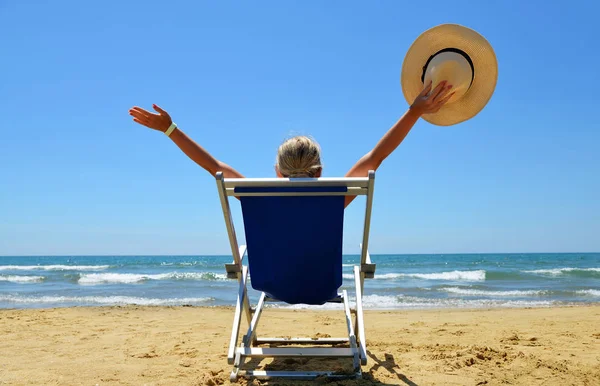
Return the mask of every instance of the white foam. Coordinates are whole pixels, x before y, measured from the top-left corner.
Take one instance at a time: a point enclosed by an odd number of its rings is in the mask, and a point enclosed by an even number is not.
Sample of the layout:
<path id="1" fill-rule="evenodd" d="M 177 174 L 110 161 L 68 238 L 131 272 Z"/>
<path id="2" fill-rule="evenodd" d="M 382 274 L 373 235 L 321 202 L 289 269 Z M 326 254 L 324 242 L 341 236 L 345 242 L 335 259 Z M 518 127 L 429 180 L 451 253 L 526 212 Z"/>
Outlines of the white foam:
<path id="1" fill-rule="evenodd" d="M 399 302 L 397 296 L 389 296 L 372 294 L 370 295 L 363 296 L 363 304 L 365 308 L 373 309 L 380 308 L 386 309 L 387 308 L 393 308 L 398 306 Z"/>
<path id="2" fill-rule="evenodd" d="M 103 270 L 109 268 L 109 265 L 51 265 L 28 265 L 30 266 L 22 265 L 3 265 L 5 266 L 0 266 L 0 270 L 44 270 L 48 271 L 61 270 L 88 271 Z"/>
<path id="3" fill-rule="evenodd" d="M 84 304 L 115 305 L 126 305 L 130 304 L 143 305 L 198 305 L 210 302 L 215 299 L 209 297 L 193 298 L 173 298 L 169 299 L 149 298 L 121 296 L 87 296 L 81 297 L 59 296 L 43 296 L 39 297 L 10 295 L 0 295 L 0 302 L 7 302 L 21 304 L 63 304 L 67 303 Z"/>
<path id="4" fill-rule="evenodd" d="M 181 266 L 186 266 L 203 265 L 207 265 L 203 262 L 199 262 L 195 261 L 193 262 L 161 262 L 160 266 L 174 266 L 172 265 Z"/>
<path id="5" fill-rule="evenodd" d="M 363 307 L 366 309 L 414 309 L 437 308 L 488 308 L 507 307 L 511 308 L 522 307 L 546 307 L 554 305 L 553 301 L 506 300 L 492 299 L 470 299 L 450 298 L 438 299 L 407 296 L 375 295 L 363 296 Z M 330 303 L 319 306 L 311 306 L 302 304 L 292 305 L 276 304 L 270 306 L 280 308 L 303 309 L 308 308 L 320 310 L 343 309 L 343 304 Z M 355 298 L 350 295 L 349 300 L 351 305 L 355 305 Z"/>
<path id="6" fill-rule="evenodd" d="M 101 274 L 82 274 L 77 283 L 82 284 L 91 284 L 114 283 L 122 283 L 124 284 L 137 283 L 152 279 L 152 276 L 156 277 L 159 276 L 164 276 L 164 274 L 160 275 L 153 275 L 131 274 L 107 273 Z"/>
<path id="7" fill-rule="evenodd" d="M 529 296 L 542 295 L 548 291 L 534 290 L 523 290 L 501 291 L 491 291 L 472 289 L 467 289 L 455 287 L 449 287 L 440 289 L 442 291 L 458 294 L 470 296 L 479 296 L 502 297 L 510 297 Z"/>
<path id="8" fill-rule="evenodd" d="M 44 276 L 29 276 L 7 275 L 0 275 L 0 281 L 4 281 L 18 283 L 29 283 L 40 282 L 44 280 Z"/>
<path id="9" fill-rule="evenodd" d="M 174 272 L 167 275 L 166 279 L 177 280 L 209 280 L 213 281 L 220 280 L 227 280 L 227 274 L 208 272 L 186 272 L 182 273 Z"/>
<path id="10" fill-rule="evenodd" d="M 112 283 L 131 284 L 151 280 L 224 280 L 227 278 L 225 274 L 220 274 L 208 272 L 199 273 L 201 272 L 184 273 L 172 272 L 171 273 L 157 274 L 143 274 L 121 273 L 104 273 L 82 274 L 78 282 L 80 284 L 88 285 Z"/>
<path id="11" fill-rule="evenodd" d="M 408 277 L 430 280 L 437 280 L 460 281 L 485 281 L 486 275 L 486 270 L 476 270 L 474 271 L 451 271 L 438 273 L 418 274 L 407 274 Z"/>
<path id="12" fill-rule="evenodd" d="M 567 272 L 577 271 L 600 272 L 600 268 L 580 268 L 564 267 L 566 268 L 544 269 L 534 270 L 530 270 L 522 271 L 526 273 L 543 274 L 554 276 L 558 276 Z"/>
<path id="13" fill-rule="evenodd" d="M 363 296 L 363 308 L 376 309 L 397 308 L 399 304 L 397 296 L 385 296 L 372 294 L 374 295 L 369 295 Z M 326 310 L 337 309 L 343 309 L 343 303 L 328 303 L 318 306 L 301 304 L 287 305 L 274 303 L 273 306 L 279 308 L 304 309 L 306 308 Z M 356 298 L 353 296 L 349 296 L 349 301 L 351 304 L 355 304 Z"/>
<path id="14" fill-rule="evenodd" d="M 312 310 L 334 310 L 343 309 L 343 304 L 337 303 L 327 303 L 323 305 L 311 305 L 299 304 L 289 305 L 282 303 L 271 303 L 266 305 L 268 307 L 273 308 L 296 309 L 305 309 L 309 308 Z"/>
<path id="15" fill-rule="evenodd" d="M 401 296 L 398 297 L 399 304 L 399 308 L 471 308 L 494 307 L 541 307 L 550 306 L 555 303 L 552 301 L 510 300 L 490 299 L 472 299 L 450 298 L 437 299 L 435 298 L 424 298 L 409 296 Z"/>
<path id="16" fill-rule="evenodd" d="M 435 273 L 397 273 L 375 274 L 375 279 L 386 280 L 391 280 L 405 278 L 412 278 L 428 280 L 464 281 L 485 281 L 486 275 L 486 270 L 476 270 L 474 271 L 451 271 Z M 342 278 L 349 279 L 353 279 L 353 274 L 344 274 Z"/>
<path id="17" fill-rule="evenodd" d="M 590 289 L 586 289 L 588 290 L 580 290 L 576 291 L 577 294 L 586 295 L 596 296 L 600 296 L 600 290 Z"/>

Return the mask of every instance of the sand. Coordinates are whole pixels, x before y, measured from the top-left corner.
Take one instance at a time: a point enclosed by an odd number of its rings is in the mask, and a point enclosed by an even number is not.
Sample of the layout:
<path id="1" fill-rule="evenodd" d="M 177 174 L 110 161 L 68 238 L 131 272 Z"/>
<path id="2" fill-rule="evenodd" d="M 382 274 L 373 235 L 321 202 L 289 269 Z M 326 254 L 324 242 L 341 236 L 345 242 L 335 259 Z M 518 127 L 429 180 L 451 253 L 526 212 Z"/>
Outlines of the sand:
<path id="1" fill-rule="evenodd" d="M 363 379 L 329 382 L 342 385 L 600 385 L 600 306 L 589 306 L 531 309 L 375 311 L 366 311 L 369 363 L 363 367 Z M 229 384 L 228 376 L 231 369 L 225 359 L 233 313 L 232 308 L 174 307 L 126 307 L 65 308 L 40 310 L 0 310 L 0 385 L 206 385 Z M 262 328 L 259 333 L 284 336 L 342 336 L 345 328 L 342 311 L 299 311 L 268 309 L 261 320 Z M 265 360 L 259 365 L 270 367 L 316 368 L 324 364 L 323 360 L 303 359 L 270 364 Z M 241 380 L 238 384 L 311 384 L 311 382 L 251 381 Z M 333 366 L 344 367 L 348 361 L 337 361 Z"/>

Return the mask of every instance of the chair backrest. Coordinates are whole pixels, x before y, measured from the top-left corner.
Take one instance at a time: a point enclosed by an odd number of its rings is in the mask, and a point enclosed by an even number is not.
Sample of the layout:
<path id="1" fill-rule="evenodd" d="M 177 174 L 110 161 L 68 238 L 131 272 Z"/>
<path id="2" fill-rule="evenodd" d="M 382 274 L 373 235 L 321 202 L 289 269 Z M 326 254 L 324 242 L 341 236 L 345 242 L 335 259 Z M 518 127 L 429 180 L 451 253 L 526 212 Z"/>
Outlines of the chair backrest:
<path id="1" fill-rule="evenodd" d="M 368 238 L 374 174 L 367 178 L 269 179 L 224 179 L 218 173 L 217 180 L 226 223 L 235 263 L 241 265 L 233 223 L 230 212 L 228 196 L 238 196 L 241 202 L 247 249 L 251 285 L 255 289 L 264 292 L 271 297 L 290 304 L 322 304 L 338 296 L 337 292 L 342 283 L 342 254 L 345 195 L 367 195 L 367 205 L 363 246 L 365 252 Z"/>
<path id="2" fill-rule="evenodd" d="M 342 248 L 343 242 L 344 196 L 242 196 L 241 202 L 248 256 L 251 287 L 287 303 L 322 304 L 337 296 L 337 291 L 342 283 Z M 236 188 L 235 193 L 278 192 L 297 193 L 310 192 L 335 192 L 348 191 L 345 187 L 297 188 Z"/>

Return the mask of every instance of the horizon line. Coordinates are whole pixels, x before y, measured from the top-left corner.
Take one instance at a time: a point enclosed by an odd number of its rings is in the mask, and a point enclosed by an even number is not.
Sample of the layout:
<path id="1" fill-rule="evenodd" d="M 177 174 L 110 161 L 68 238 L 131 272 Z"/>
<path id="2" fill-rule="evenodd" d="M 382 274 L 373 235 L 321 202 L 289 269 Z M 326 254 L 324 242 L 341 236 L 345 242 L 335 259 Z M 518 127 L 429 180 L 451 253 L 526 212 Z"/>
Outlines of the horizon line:
<path id="1" fill-rule="evenodd" d="M 195 256 L 202 257 L 231 257 L 231 254 L 42 254 L 33 254 L 31 255 L 19 254 L 17 255 L 0 255 L 0 258 L 5 257 L 137 257 L 191 257 Z M 369 253 L 370 256 L 388 256 L 393 255 L 402 256 L 415 255 L 419 256 L 426 255 L 495 255 L 502 254 L 506 255 L 529 254 L 533 255 L 536 254 L 600 254 L 598 251 L 576 251 L 574 252 L 471 252 L 463 253 L 459 252 L 443 253 Z M 343 253 L 342 256 L 360 256 L 360 253 Z"/>

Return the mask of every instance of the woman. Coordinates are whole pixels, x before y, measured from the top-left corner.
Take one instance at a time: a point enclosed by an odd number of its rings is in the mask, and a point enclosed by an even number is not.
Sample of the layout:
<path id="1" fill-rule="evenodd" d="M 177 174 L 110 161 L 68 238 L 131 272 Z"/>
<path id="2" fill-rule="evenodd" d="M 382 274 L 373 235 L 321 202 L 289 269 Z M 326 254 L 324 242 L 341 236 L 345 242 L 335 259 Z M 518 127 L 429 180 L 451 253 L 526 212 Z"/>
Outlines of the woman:
<path id="1" fill-rule="evenodd" d="M 346 177 L 362 177 L 367 176 L 369 170 L 376 170 L 380 165 L 397 147 L 403 140 L 419 118 L 424 114 L 436 113 L 453 96 L 450 92 L 452 86 L 443 81 L 432 90 L 431 81 L 417 97 L 407 111 L 396 123 L 380 140 L 373 149 L 366 154 L 346 173 Z M 159 114 L 154 114 L 136 106 L 128 110 L 134 121 L 152 129 L 166 133 L 187 156 L 214 176 L 220 170 L 226 178 L 244 178 L 241 174 L 230 166 L 216 159 L 174 125 L 169 114 L 157 105 L 152 106 Z M 313 140 L 304 136 L 298 136 L 287 140 L 279 147 L 275 166 L 277 176 L 281 178 L 306 177 L 320 177 L 322 172 L 319 145 Z M 356 197 L 347 195 L 345 203 L 346 207 Z"/>

